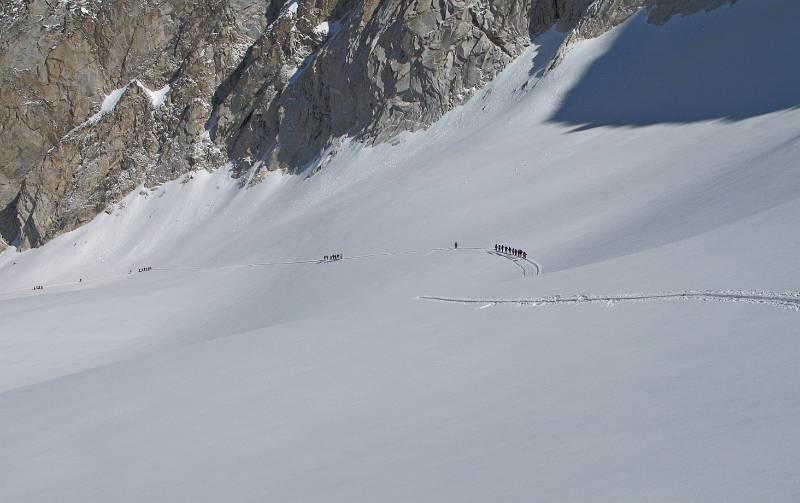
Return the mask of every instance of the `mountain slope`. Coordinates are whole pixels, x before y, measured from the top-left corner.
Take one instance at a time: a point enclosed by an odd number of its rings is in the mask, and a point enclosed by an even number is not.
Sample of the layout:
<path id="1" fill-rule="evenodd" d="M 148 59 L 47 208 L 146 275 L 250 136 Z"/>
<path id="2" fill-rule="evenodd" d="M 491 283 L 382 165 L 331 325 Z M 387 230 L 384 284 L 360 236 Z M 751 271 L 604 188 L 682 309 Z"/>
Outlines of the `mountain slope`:
<path id="1" fill-rule="evenodd" d="M 586 105 L 586 88 L 608 97 L 617 75 L 635 75 L 637 60 L 618 57 L 656 48 L 666 57 L 655 69 L 664 83 L 684 84 L 682 69 L 691 64 L 702 81 L 719 82 L 740 54 L 782 54 L 775 43 L 798 44 L 797 30 L 787 29 L 800 10 L 792 0 L 746 1 L 653 26 L 642 12 L 604 36 L 570 45 L 556 69 L 543 73 L 566 35 L 550 30 L 477 95 L 431 127 L 373 147 L 349 142 L 313 177 L 272 173 L 246 191 L 225 171 L 206 172 L 131 194 L 108 213 L 36 250 L 0 254 L 0 345 L 0 499 L 12 501 L 543 501 L 791 501 L 797 499 L 796 462 L 799 417 L 797 311 L 770 304 L 663 300 L 607 305 L 586 303 L 553 306 L 451 305 L 419 300 L 420 296 L 496 299 L 696 291 L 797 292 L 800 283 L 795 218 L 800 208 L 800 110 L 791 103 L 772 108 L 771 96 L 793 96 L 796 57 L 755 81 L 774 92 L 749 94 L 740 114 L 621 122 L 604 119 L 612 107 Z M 484 251 L 499 243 L 525 248 L 544 273 L 526 278 L 513 262 Z M 625 80 L 633 108 L 651 91 L 653 79 Z M 746 53 L 714 41 L 749 24 Z M 706 50 L 700 66 L 675 53 L 687 38 Z M 686 110 L 696 96 L 669 93 L 671 110 Z M 319 264 L 317 258 L 341 252 L 347 260 Z M 617 117 L 636 117 L 634 108 L 617 110 Z"/>
<path id="2" fill-rule="evenodd" d="M 316 172 L 326 157 L 337 153 L 342 142 L 382 143 L 401 132 L 424 129 L 486 85 L 536 37 L 552 27 L 572 32 L 561 51 L 575 40 L 594 37 L 619 24 L 646 4 L 651 23 L 663 23 L 674 15 L 721 7 L 731 0 L 482 0 L 417 3 L 369 0 L 246 3 L 238 0 L 148 2 L 141 0 L 66 0 L 54 3 L 34 0 L 0 5 L 0 81 L 0 140 L 10 145 L 0 153 L 0 245 L 25 249 L 40 246 L 59 234 L 84 224 L 141 184 L 151 187 L 193 171 L 226 167 L 245 184 L 259 182 L 268 171 Z M 119 107 L 103 106 L 120 98 Z"/>

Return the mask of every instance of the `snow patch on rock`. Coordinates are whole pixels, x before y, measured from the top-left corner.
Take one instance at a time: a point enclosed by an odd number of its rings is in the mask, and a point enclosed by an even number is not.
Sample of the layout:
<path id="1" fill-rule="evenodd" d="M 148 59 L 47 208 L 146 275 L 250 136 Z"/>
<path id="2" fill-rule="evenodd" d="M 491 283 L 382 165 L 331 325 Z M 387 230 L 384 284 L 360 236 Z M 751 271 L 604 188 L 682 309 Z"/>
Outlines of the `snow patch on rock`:
<path id="1" fill-rule="evenodd" d="M 171 86 L 167 84 L 160 89 L 156 90 L 152 90 L 147 87 L 139 80 L 135 80 L 136 84 L 143 90 L 144 90 L 151 100 L 152 106 L 156 109 L 160 108 L 165 102 L 168 94 L 171 90 Z"/>
<path id="2" fill-rule="evenodd" d="M 122 87 L 114 90 L 105 97 L 98 112 L 88 119 L 83 125 L 92 125 L 98 123 L 104 116 L 113 112 L 121 98 L 127 90 L 130 84 L 130 83 Z"/>

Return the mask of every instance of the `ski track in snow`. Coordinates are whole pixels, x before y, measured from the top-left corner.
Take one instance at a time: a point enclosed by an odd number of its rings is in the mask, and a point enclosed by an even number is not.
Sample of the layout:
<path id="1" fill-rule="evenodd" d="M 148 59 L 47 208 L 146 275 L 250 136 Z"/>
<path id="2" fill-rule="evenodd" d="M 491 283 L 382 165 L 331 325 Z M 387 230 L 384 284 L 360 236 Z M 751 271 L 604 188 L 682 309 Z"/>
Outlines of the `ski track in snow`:
<path id="1" fill-rule="evenodd" d="M 378 257 L 388 257 L 423 253 L 427 256 L 438 251 L 479 251 L 505 258 L 515 263 L 523 272 L 523 277 L 527 277 L 527 270 L 517 262 L 524 260 L 487 249 L 478 247 L 461 247 L 457 249 L 451 248 L 436 248 L 421 250 L 410 250 L 394 252 L 379 252 L 350 256 L 345 256 L 335 261 L 328 261 L 321 259 L 312 259 L 293 261 L 269 262 L 260 262 L 244 264 L 235 264 L 212 267 L 190 266 L 166 267 L 152 267 L 150 272 L 159 271 L 163 272 L 184 271 L 215 271 L 255 267 L 283 266 L 311 264 L 322 264 Z M 55 283 L 42 283 L 48 288 L 54 288 L 80 285 L 123 278 L 144 272 L 113 274 L 84 279 L 78 281 Z M 31 289 L 25 288 L 0 292 L 0 296 L 31 291 Z M 541 266 L 537 263 L 527 259 L 523 261 L 535 266 L 536 276 L 540 274 Z M 130 269 L 139 269 L 138 265 Z M 43 290 L 38 294 L 44 294 Z"/>
<path id="2" fill-rule="evenodd" d="M 527 277 L 528 271 L 525 266 L 528 265 L 532 266 L 535 270 L 535 275 L 537 276 L 541 275 L 541 266 L 538 262 L 525 258 L 525 259 L 502 253 L 490 250 L 487 250 L 488 253 L 492 255 L 496 255 L 511 261 L 516 265 L 522 269 L 523 273 L 523 277 Z"/>
<path id="3" fill-rule="evenodd" d="M 570 296 L 551 296 L 523 299 L 488 299 L 466 298 L 435 296 L 418 296 L 418 300 L 459 304 L 482 304 L 481 309 L 501 304 L 514 304 L 520 306 L 531 306 L 536 307 L 566 304 L 605 303 L 610 307 L 619 302 L 638 302 L 664 300 L 681 300 L 731 302 L 741 302 L 753 304 L 760 304 L 800 311 L 800 292 L 729 291 L 712 291 L 691 291 L 644 294 L 592 295 L 585 294 Z"/>
<path id="4" fill-rule="evenodd" d="M 684 300 L 730 302 L 742 302 L 754 304 L 762 304 L 800 311 L 800 292 L 775 292 L 734 290 L 726 291 L 690 291 L 643 294 L 594 295 L 584 294 L 569 296 L 558 295 L 524 299 L 485 299 L 450 297 L 425 295 L 417 297 L 417 300 L 459 304 L 481 304 L 480 310 L 500 304 L 514 304 L 520 306 L 544 306 L 566 304 L 605 303 L 610 307 L 619 302 L 639 302 L 661 300 Z M 542 273 L 542 266 L 534 260 L 519 258 L 489 249 L 477 247 L 461 247 L 457 249 L 451 248 L 435 248 L 423 250 L 410 250 L 394 252 L 379 252 L 350 256 L 345 256 L 338 260 L 328 261 L 321 259 L 224 265 L 215 267 L 188 266 L 170 267 L 153 267 L 152 271 L 168 272 L 181 271 L 192 271 L 205 272 L 245 268 L 333 263 L 378 257 L 388 257 L 423 253 L 427 256 L 438 251 L 478 251 L 509 260 L 522 270 L 524 279 L 528 277 L 528 266 L 537 277 Z M 109 275 L 78 281 L 49 284 L 49 288 L 72 286 L 124 278 L 135 274 L 131 272 L 126 274 Z M 20 289 L 0 293 L 6 295 L 30 291 L 29 289 Z"/>

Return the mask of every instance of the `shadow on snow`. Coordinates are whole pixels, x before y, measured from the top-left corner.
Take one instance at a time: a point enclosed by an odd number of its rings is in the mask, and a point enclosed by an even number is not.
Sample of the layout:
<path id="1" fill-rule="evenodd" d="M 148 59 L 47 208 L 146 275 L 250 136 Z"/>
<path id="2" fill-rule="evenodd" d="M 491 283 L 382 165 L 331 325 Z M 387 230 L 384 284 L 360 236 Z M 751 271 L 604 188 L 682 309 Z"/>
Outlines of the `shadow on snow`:
<path id="1" fill-rule="evenodd" d="M 800 103 L 800 58 L 796 55 L 800 42 L 800 32 L 796 25 L 800 15 L 800 2 L 793 0 L 743 0 L 709 13 L 671 19 L 664 26 L 656 27 L 647 23 L 645 11 L 640 12 L 618 31 L 609 50 L 592 64 L 577 84 L 570 91 L 550 121 L 574 125 L 578 131 L 601 126 L 634 127 L 665 123 L 686 123 L 717 119 L 733 121 L 797 107 Z"/>

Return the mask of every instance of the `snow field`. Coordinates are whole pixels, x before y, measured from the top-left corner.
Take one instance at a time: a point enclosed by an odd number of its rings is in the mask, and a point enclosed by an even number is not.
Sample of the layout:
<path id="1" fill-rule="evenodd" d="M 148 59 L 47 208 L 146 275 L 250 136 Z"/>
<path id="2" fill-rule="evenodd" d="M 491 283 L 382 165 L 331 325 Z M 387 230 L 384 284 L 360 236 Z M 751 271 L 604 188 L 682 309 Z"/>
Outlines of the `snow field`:
<path id="1" fill-rule="evenodd" d="M 741 0 L 730 6 L 651 27 L 641 15 L 598 39 L 574 45 L 556 71 L 542 78 L 539 72 L 562 35 L 549 32 L 483 91 L 427 131 L 402 135 L 395 143 L 369 148 L 346 142 L 339 156 L 312 178 L 271 173 L 262 185 L 242 191 L 223 169 L 133 193 L 115 210 L 35 251 L 0 254 L 0 501 L 460 501 L 464 502 L 793 501 L 800 498 L 797 472 L 800 360 L 797 311 L 752 302 L 793 303 L 800 284 L 796 216 L 800 210 L 800 110 L 765 101 L 757 91 L 733 118 L 719 102 L 716 115 L 659 117 L 641 124 L 635 113 L 659 97 L 647 82 L 625 81 L 632 108 L 611 118 L 583 105 L 587 89 L 604 98 L 617 89 L 626 51 L 656 50 L 665 55 L 680 36 L 704 48 L 702 66 L 685 54 L 663 59 L 663 85 L 683 83 L 688 70 L 717 83 L 742 44 L 769 59 L 777 43 L 800 43 L 798 32 L 776 29 L 800 15 L 800 6 L 788 0 Z M 790 100 L 798 65 L 794 59 L 770 62 L 784 69 L 747 80 Z M 484 250 L 499 242 L 523 246 L 544 273 L 535 277 Z M 631 292 L 698 297 L 736 294 L 747 302 L 624 302 Z M 662 107 L 686 111 L 696 98 L 667 93 Z M 359 259 L 317 264 L 322 255 L 340 252 Z M 422 295 L 475 304 L 468 306 L 419 301 Z M 530 302 L 553 304 L 529 310 L 501 304 Z M 153 272 L 127 275 L 141 266 L 154 266 Z M 723 32 L 742 42 L 712 40 Z M 750 19 L 748 37 L 736 30 Z"/>

